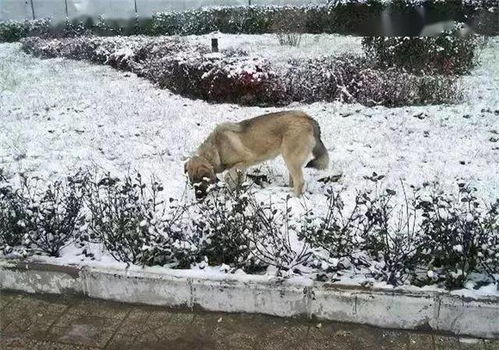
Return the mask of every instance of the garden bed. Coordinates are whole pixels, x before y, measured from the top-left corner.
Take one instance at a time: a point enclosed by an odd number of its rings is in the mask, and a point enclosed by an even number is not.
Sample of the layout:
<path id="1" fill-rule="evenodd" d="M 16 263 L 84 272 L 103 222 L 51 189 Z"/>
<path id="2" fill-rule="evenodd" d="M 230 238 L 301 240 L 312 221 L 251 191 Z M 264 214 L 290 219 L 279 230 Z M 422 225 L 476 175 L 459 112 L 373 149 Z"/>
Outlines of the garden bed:
<path id="1" fill-rule="evenodd" d="M 183 162 L 216 124 L 223 121 L 234 121 L 279 109 L 209 104 L 179 97 L 166 90 L 157 90 L 148 82 L 132 74 L 86 63 L 62 59 L 38 60 L 21 52 L 18 45 L 1 45 L 0 49 L 2 81 L 0 103 L 4 128 L 0 136 L 0 159 L 9 183 L 19 189 L 21 176 L 39 181 L 38 193 L 46 193 L 47 185 L 73 174 L 76 167 L 99 172 L 101 178 L 107 172 L 120 179 L 135 168 L 141 171 L 143 181 L 149 185 L 152 174 L 164 187 L 161 197 L 169 203 L 168 198 L 182 199 L 180 203 L 194 204 L 192 189 L 187 188 L 183 171 Z M 272 204 L 278 211 L 278 227 L 287 203 L 292 208 L 293 222 L 300 222 L 308 209 L 315 209 L 312 218 L 325 218 L 329 207 L 324 193 L 329 186 L 337 193 L 341 193 L 344 204 L 342 212 L 348 215 L 354 207 L 356 194 L 379 188 L 379 194 L 390 194 L 397 213 L 404 213 L 404 187 L 408 195 L 412 195 L 412 189 L 436 182 L 446 195 L 459 193 L 460 184 L 467 188 L 477 188 L 471 194 L 478 199 L 480 211 L 470 223 L 484 223 L 487 205 L 494 203 L 498 193 L 496 124 L 499 105 L 495 88 L 498 80 L 496 41 L 492 40 L 483 53 L 481 65 L 462 81 L 468 93 L 465 102 L 452 106 L 443 105 L 399 108 L 368 107 L 357 104 L 317 103 L 310 105 L 292 105 L 297 109 L 302 109 L 318 120 L 332 160 L 332 169 L 327 172 L 306 172 L 307 192 L 303 199 L 286 199 L 289 189 L 285 187 L 286 169 L 280 159 L 257 168 L 271 182 L 253 186 L 254 197 L 267 208 Z M 287 263 L 286 268 L 269 267 L 255 272 L 262 276 L 293 275 L 300 274 L 308 279 L 324 279 L 343 284 L 368 285 L 409 283 L 405 270 L 393 280 L 386 272 L 386 257 L 368 260 L 372 268 L 353 265 L 339 269 L 340 258 L 326 255 L 312 260 L 313 266 L 294 264 L 301 261 L 293 259 L 303 246 L 298 240 L 298 235 L 291 234 L 291 260 L 274 254 Z M 72 243 L 64 241 L 59 252 L 60 258 L 42 258 L 63 263 L 96 263 L 111 267 L 116 263 L 103 241 L 87 242 L 79 247 L 70 235 Z M 497 294 L 497 288 L 479 267 L 464 280 L 458 278 L 461 291 L 470 295 Z M 215 272 L 221 278 L 247 274 L 252 271 L 211 259 L 200 259 L 192 264 L 193 271 L 210 275 Z M 454 275 L 434 264 L 419 272 L 433 287 L 445 288 L 444 276 L 464 276 L 456 270 Z M 455 243 L 446 246 L 457 256 L 467 256 L 465 247 Z M 142 264 L 163 264 L 164 260 L 127 260 L 136 269 Z M 38 232 L 34 232 L 24 244 L 35 251 Z M 318 180 L 342 173 L 338 183 L 323 184 Z M 132 228 L 145 227 L 132 211 Z M 457 215 L 457 222 L 467 227 L 466 215 Z M 139 240 L 139 258 L 143 257 L 143 244 Z M 456 199 L 449 208 L 464 206 Z M 230 214 L 232 209 L 226 208 L 215 213 Z M 214 232 L 201 231 L 204 238 Z M 279 251 L 286 244 L 275 245 Z M 229 205 L 231 200 L 218 201 Z M 190 234 L 196 231 L 181 230 Z M 49 211 L 55 208 L 43 206 Z"/>
<path id="2" fill-rule="evenodd" d="M 64 39 L 49 39 L 31 38 L 23 40 L 23 51 L 45 58 L 62 57 L 74 59 L 85 59 L 97 63 L 110 65 L 116 68 L 133 72 L 163 87 L 185 96 L 220 103 L 236 103 L 246 105 L 281 106 L 296 102 L 337 101 L 362 104 L 370 106 L 377 105 L 391 106 L 451 103 L 459 101 L 455 74 L 467 72 L 474 64 L 474 49 L 477 44 L 474 38 L 459 40 L 459 45 L 451 44 L 442 51 L 453 53 L 441 58 L 442 44 L 437 41 L 425 44 L 429 47 L 434 47 L 433 54 L 428 54 L 427 61 L 434 63 L 423 67 L 436 68 L 426 73 L 420 66 L 411 69 L 418 74 L 408 73 L 396 64 L 389 62 L 390 67 L 379 67 L 385 60 L 375 60 L 370 57 L 348 55 L 331 57 L 316 57 L 305 60 L 292 59 L 276 64 L 262 55 L 250 55 L 243 50 L 227 50 L 213 54 L 207 45 L 194 45 L 185 40 L 166 37 L 152 39 L 145 37 L 117 37 L 109 38 L 87 37 Z M 390 56 L 385 48 L 375 48 L 371 51 L 384 53 L 383 57 Z M 400 43 L 395 39 L 394 46 L 410 46 L 404 40 Z M 396 62 L 405 62 L 400 56 Z M 448 39 L 453 43 L 456 39 Z"/>

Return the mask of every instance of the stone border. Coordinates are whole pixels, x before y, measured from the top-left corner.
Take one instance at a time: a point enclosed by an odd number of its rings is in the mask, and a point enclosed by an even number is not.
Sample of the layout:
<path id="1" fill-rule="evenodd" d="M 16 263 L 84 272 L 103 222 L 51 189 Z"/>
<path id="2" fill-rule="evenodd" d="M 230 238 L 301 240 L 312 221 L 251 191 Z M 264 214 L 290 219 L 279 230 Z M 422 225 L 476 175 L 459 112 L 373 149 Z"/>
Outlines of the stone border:
<path id="1" fill-rule="evenodd" d="M 30 293 L 73 294 L 82 294 L 89 297 L 124 302 L 175 307 L 200 308 L 211 311 L 258 313 L 284 317 L 298 316 L 343 322 L 358 323 L 387 328 L 440 331 L 465 336 L 499 339 L 499 297 L 486 297 L 474 298 L 458 296 L 443 292 L 427 291 L 412 292 L 396 290 L 372 289 L 316 282 L 308 284 L 278 279 L 262 281 L 258 276 L 242 281 L 179 276 L 174 273 L 147 272 L 85 266 L 81 267 L 63 266 L 31 262 L 0 261 L 0 289 L 21 291 Z"/>

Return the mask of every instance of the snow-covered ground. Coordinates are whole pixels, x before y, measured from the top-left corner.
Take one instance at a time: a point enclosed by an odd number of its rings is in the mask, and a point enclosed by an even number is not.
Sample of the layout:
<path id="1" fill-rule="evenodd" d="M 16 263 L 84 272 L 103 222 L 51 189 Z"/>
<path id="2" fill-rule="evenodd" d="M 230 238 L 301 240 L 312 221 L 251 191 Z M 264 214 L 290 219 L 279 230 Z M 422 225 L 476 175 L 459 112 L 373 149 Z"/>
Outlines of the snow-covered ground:
<path id="1" fill-rule="evenodd" d="M 236 49 L 243 50 L 250 55 L 260 55 L 270 59 L 275 62 L 287 62 L 290 58 L 299 59 L 304 59 L 315 58 L 319 56 L 341 56 L 346 54 L 351 55 L 360 56 L 364 55 L 361 44 L 362 38 L 360 37 L 340 35 L 338 34 L 325 35 L 305 34 L 299 35 L 300 45 L 297 47 L 286 45 L 280 45 L 278 38 L 275 34 L 249 35 L 245 34 L 238 35 L 234 35 L 219 33 L 215 33 L 211 35 L 195 35 L 180 37 L 178 39 L 194 44 L 211 45 L 211 38 L 219 38 L 219 50 L 225 50 Z"/>
<path id="2" fill-rule="evenodd" d="M 331 165 L 329 171 L 306 170 L 307 192 L 303 199 L 292 199 L 291 203 L 296 209 L 315 206 L 323 190 L 316 179 L 329 174 L 343 174 L 336 188 L 344 190 L 347 198 L 353 198 L 357 190 L 373 186 L 364 176 L 374 173 L 386 175 L 383 185 L 398 189 L 401 183 L 418 185 L 436 180 L 455 189 L 456 182 L 468 183 L 477 188 L 479 196 L 488 202 L 499 198 L 499 38 L 491 38 L 481 55 L 481 62 L 471 75 L 463 78 L 461 85 L 467 97 L 462 104 L 395 108 L 370 107 L 354 104 L 331 103 L 297 104 L 284 108 L 243 107 L 226 104 L 210 104 L 177 96 L 129 73 L 80 61 L 61 59 L 41 60 L 22 53 L 19 44 L 0 44 L 0 167 L 10 176 L 25 173 L 50 181 L 73 174 L 80 168 L 109 172 L 119 176 L 137 170 L 147 177 L 153 174 L 165 184 L 165 195 L 180 198 L 187 188 L 182 164 L 216 125 L 224 121 L 236 121 L 273 111 L 288 109 L 301 109 L 317 119 L 321 125 L 324 143 L 330 151 Z M 304 36 L 301 47 L 281 47 L 275 36 L 219 35 L 222 49 L 229 47 L 243 49 L 253 54 L 260 54 L 276 61 L 291 57 L 301 58 L 335 54 L 361 53 L 360 38 L 333 36 Z M 291 190 L 286 186 L 287 174 L 283 161 L 277 159 L 260 166 L 261 171 L 269 176 L 272 183 L 257 193 L 261 199 L 273 197 L 273 203 L 284 199 Z M 66 261 L 80 260 L 73 248 L 68 247 Z M 184 40 L 209 42 L 211 36 L 188 37 Z M 109 264 L 109 256 L 101 255 L 97 260 Z"/>
<path id="3" fill-rule="evenodd" d="M 41 60 L 22 53 L 18 44 L 1 44 L 0 49 L 0 115 L 2 126 L 0 133 L 0 166 L 11 174 L 25 172 L 47 179 L 73 173 L 79 168 L 96 168 L 116 174 L 137 170 L 146 175 L 154 173 L 167 185 L 167 195 L 180 197 L 186 187 L 182 164 L 218 122 L 240 120 L 279 109 L 271 108 L 245 107 L 226 104 L 209 104 L 199 100 L 190 100 L 159 89 L 130 73 L 120 72 L 109 67 L 62 59 Z M 386 175 L 385 185 L 399 186 L 401 180 L 410 185 L 435 180 L 450 184 L 460 180 L 475 185 L 484 199 L 491 200 L 499 197 L 499 142 L 493 142 L 499 135 L 499 38 L 492 38 L 481 55 L 482 63 L 462 84 L 468 96 L 463 104 L 397 108 L 393 109 L 336 103 L 295 104 L 286 108 L 304 110 L 318 120 L 322 128 L 323 138 L 331 154 L 331 173 L 343 173 L 341 185 L 350 194 L 370 183 L 362 177 L 373 172 Z M 330 54 L 336 46 L 341 54 L 349 43 L 352 51 L 360 51 L 360 41 L 356 38 L 333 36 L 326 38 L 307 37 L 302 47 L 282 49 L 274 36 L 224 35 L 221 41 L 278 59 L 281 51 L 301 58 L 306 47 L 312 46 L 311 54 L 319 55 L 321 46 Z M 283 187 L 288 175 L 281 159 L 264 164 L 262 170 L 270 174 L 273 184 L 261 192 L 287 193 L 288 189 Z M 306 172 L 310 201 L 320 189 L 315 180 L 322 175 L 311 170 Z"/>

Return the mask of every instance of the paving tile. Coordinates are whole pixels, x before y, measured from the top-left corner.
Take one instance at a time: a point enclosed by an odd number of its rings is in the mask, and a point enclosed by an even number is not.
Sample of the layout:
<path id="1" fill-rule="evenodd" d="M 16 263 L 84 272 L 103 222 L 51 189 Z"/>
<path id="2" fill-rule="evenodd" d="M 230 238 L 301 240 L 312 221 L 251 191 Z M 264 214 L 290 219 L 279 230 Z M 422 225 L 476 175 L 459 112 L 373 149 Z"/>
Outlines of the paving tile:
<path id="1" fill-rule="evenodd" d="M 4 309 L 6 306 L 16 299 L 17 295 L 8 293 L 6 292 L 0 291 L 0 310 Z"/>
<path id="2" fill-rule="evenodd" d="M 484 350 L 499 350 L 499 340 L 484 340 L 483 343 Z"/>
<path id="3" fill-rule="evenodd" d="M 121 321 L 116 319 L 85 315 L 68 314 L 62 316 L 49 331 L 47 335 L 48 340 L 53 341 L 81 345 L 101 347 L 105 345 L 111 338 L 119 326 Z"/>
<path id="4" fill-rule="evenodd" d="M 197 335 L 190 334 L 190 325 L 191 325 L 196 314 L 192 313 L 169 311 L 151 310 L 141 333 L 135 338 L 135 345 L 139 348 L 150 349 L 163 348 L 167 348 L 174 345 L 177 346 L 184 346 L 183 343 L 190 344 L 188 339 Z"/>
<path id="5" fill-rule="evenodd" d="M 135 341 L 135 337 L 122 334 L 115 334 L 107 343 L 104 348 L 107 350 L 131 350 L 136 349 L 136 346 L 134 346 Z"/>
<path id="6" fill-rule="evenodd" d="M 461 350 L 484 350 L 484 343 L 482 339 L 470 338 L 459 338 L 458 340 L 459 346 Z"/>
<path id="7" fill-rule="evenodd" d="M 459 342 L 457 338 L 438 335 L 434 335 L 435 343 L 435 349 L 438 350 L 459 350 L 460 346 Z"/>
<path id="8" fill-rule="evenodd" d="M 25 338 L 13 337 L 15 338 L 0 338 L 0 348 L 3 350 L 95 350 L 100 349 L 94 347 L 80 346 L 69 344 L 51 342 L 45 341 L 41 341 Z"/>
<path id="9" fill-rule="evenodd" d="M 27 338 L 19 337 L 9 337 L 4 335 L 0 337 L 0 349 L 4 350 L 13 349 L 11 350 L 18 349 L 28 349 L 28 344 L 29 340 Z"/>
<path id="10" fill-rule="evenodd" d="M 2 335 L 13 337 L 24 334 L 31 324 L 32 323 L 31 318 L 18 318 L 14 316 L 8 316 L 8 318 L 2 318 L 2 323 L 0 324 L 1 328 Z"/>
<path id="11" fill-rule="evenodd" d="M 130 312 L 131 308 L 125 304 L 112 302 L 108 302 L 99 300 L 91 299 L 84 299 L 69 309 L 68 313 L 80 315 L 84 315 L 117 319 L 118 320 L 123 320 L 129 312 Z"/>
<path id="12" fill-rule="evenodd" d="M 434 341 L 433 336 L 432 334 L 422 333 L 408 333 L 408 349 L 411 350 L 434 350 Z"/>
<path id="13" fill-rule="evenodd" d="M 0 313 L 1 320 L 0 329 L 7 334 L 14 335 L 18 332 L 26 331 L 34 322 L 39 326 L 43 324 L 50 324 L 66 310 L 68 306 L 64 303 L 59 303 L 55 301 L 51 302 L 30 297 L 20 296 L 22 297 L 16 298 L 3 309 Z"/>
<path id="14" fill-rule="evenodd" d="M 409 350 L 409 340 L 408 333 L 404 331 L 387 330 L 375 329 L 374 327 L 374 331 L 378 338 L 377 342 L 379 345 L 378 350 Z"/>
<path id="15" fill-rule="evenodd" d="M 210 313 L 197 314 L 190 328 L 197 329 L 198 333 L 209 335 L 213 340 L 215 349 L 239 349 L 243 350 L 248 349 L 252 350 L 257 348 L 257 344 L 263 337 L 265 332 L 261 322 L 256 315 L 238 314 Z"/>
<path id="16" fill-rule="evenodd" d="M 266 325 L 262 329 L 262 337 L 258 339 L 257 344 L 260 348 L 272 350 L 291 349 L 299 347 L 302 342 L 306 340 L 309 328 L 308 322 L 303 322 L 303 320 L 283 319 L 274 319 L 273 322 L 261 322 L 261 325 Z"/>
<path id="17" fill-rule="evenodd" d="M 43 297 L 24 295 L 8 295 L 10 302 L 3 302 L 4 307 L 0 311 L 0 349 L 7 349 L 99 349 L 124 350 L 130 349 L 215 350 L 273 350 L 282 349 L 319 350 L 323 349 L 340 350 L 499 350 L 499 342 L 443 336 L 432 333 L 386 330 L 359 325 L 324 322 L 310 321 L 302 319 L 286 319 L 259 315 L 189 312 L 159 307 L 133 306 L 89 299 Z"/>
<path id="18" fill-rule="evenodd" d="M 135 308 L 131 309 L 129 313 L 123 321 L 117 331 L 118 334 L 121 334 L 134 337 L 142 333 L 143 333 L 145 325 L 146 325 L 149 317 L 150 317 L 151 311 L 149 310 L 145 310 L 141 308 Z"/>
<path id="19" fill-rule="evenodd" d="M 354 347 L 355 337 L 352 327 L 348 325 L 342 325 L 334 323 L 322 322 L 314 322 L 310 327 L 304 349 L 310 350 L 314 349 L 321 350 L 325 349 L 330 350 L 361 350 Z"/>

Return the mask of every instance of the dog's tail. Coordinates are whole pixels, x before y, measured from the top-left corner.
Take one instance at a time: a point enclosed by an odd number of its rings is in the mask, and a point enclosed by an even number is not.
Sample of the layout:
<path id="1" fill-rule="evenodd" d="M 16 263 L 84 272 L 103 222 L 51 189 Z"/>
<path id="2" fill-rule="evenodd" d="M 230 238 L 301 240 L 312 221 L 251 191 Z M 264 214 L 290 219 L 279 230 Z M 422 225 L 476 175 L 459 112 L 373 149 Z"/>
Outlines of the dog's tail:
<path id="1" fill-rule="evenodd" d="M 308 168 L 314 168 L 320 170 L 324 170 L 328 167 L 329 163 L 329 157 L 328 152 L 324 144 L 321 139 L 321 132 L 319 124 L 316 120 L 312 119 L 313 127 L 313 132 L 315 140 L 315 145 L 312 151 L 314 158 L 305 166 Z"/>

